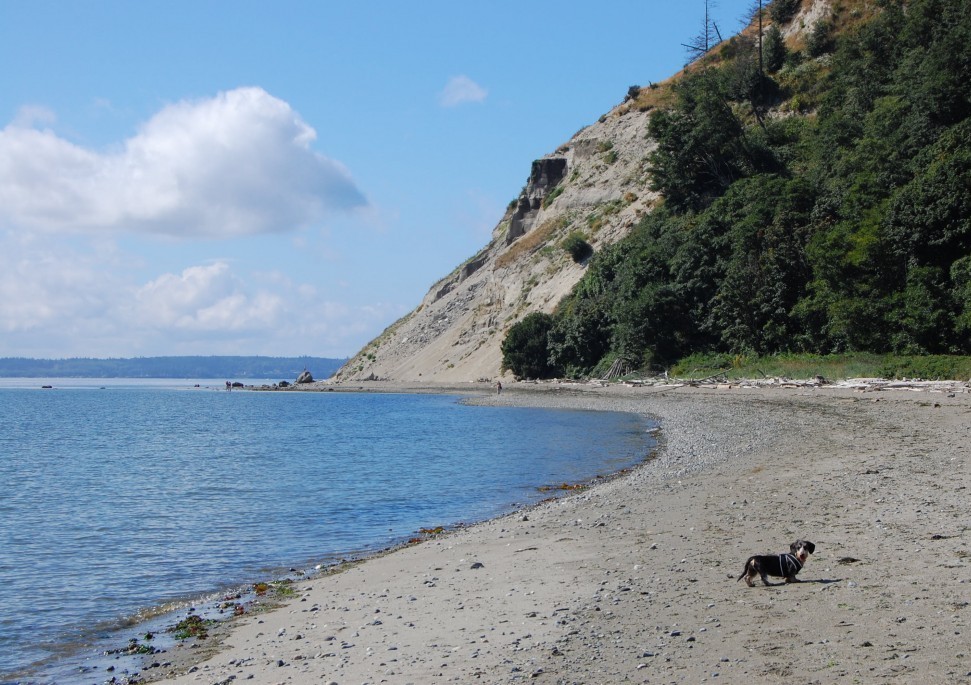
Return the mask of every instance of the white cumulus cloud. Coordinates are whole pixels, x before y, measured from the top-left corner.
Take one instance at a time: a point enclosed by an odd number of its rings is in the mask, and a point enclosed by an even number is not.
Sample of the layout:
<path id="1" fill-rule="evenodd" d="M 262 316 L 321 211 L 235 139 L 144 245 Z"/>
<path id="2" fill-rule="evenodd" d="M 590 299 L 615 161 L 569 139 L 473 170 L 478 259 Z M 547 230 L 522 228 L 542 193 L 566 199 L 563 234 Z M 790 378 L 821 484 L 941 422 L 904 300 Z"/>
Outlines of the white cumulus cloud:
<path id="1" fill-rule="evenodd" d="M 465 75 L 459 75 L 451 78 L 439 95 L 439 103 L 445 107 L 454 107 L 462 104 L 483 102 L 489 94 L 487 90 Z"/>
<path id="2" fill-rule="evenodd" d="M 285 102 L 254 86 L 224 92 L 207 100 L 181 102 L 164 107 L 116 150 L 108 153 L 83 148 L 36 124 L 51 120 L 44 110 L 30 109 L 0 132 L 0 221 L 16 226 L 57 231 L 107 231 L 218 238 L 287 231 L 307 225 L 329 212 L 365 206 L 367 202 L 343 165 L 311 149 L 317 133 Z"/>
<path id="3" fill-rule="evenodd" d="M 243 282 L 234 275 L 226 262 L 219 261 L 209 265 L 185 268 L 180 274 L 166 273 L 141 287 L 136 294 L 138 313 L 142 323 L 161 330 L 219 331 L 223 332 L 266 329 L 278 324 L 283 308 L 282 298 L 268 292 L 249 293 Z"/>
<path id="4" fill-rule="evenodd" d="M 53 357 L 78 356 L 117 357 L 193 354 L 245 354 L 342 356 L 360 348 L 388 321 L 402 316 L 409 307 L 401 303 L 349 303 L 335 300 L 315 284 L 279 269 L 266 270 L 263 264 L 248 268 L 236 258 L 197 259 L 176 270 L 156 270 L 149 275 L 141 258 L 118 248 L 112 240 L 64 235 L 53 241 L 46 236 L 10 230 L 0 232 L 0 356 Z"/>

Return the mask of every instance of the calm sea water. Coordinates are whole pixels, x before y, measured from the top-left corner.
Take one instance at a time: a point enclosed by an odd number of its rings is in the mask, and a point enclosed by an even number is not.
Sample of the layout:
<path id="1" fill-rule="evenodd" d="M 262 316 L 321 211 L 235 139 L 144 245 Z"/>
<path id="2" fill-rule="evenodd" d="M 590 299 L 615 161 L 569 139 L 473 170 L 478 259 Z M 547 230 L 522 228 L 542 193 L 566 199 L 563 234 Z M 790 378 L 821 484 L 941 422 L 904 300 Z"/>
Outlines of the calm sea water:
<path id="1" fill-rule="evenodd" d="M 652 446 L 647 420 L 629 414 L 465 406 L 452 396 L 321 393 L 227 392 L 214 382 L 63 381 L 0 380 L 0 681 L 102 682 L 104 677 L 78 675 L 77 664 L 109 643 L 120 647 L 139 630 L 132 622 L 162 607 L 280 574 L 289 567 L 306 568 L 387 546 L 412 535 L 420 528 L 482 520 L 547 496 L 537 486 L 581 481 L 640 462 Z"/>

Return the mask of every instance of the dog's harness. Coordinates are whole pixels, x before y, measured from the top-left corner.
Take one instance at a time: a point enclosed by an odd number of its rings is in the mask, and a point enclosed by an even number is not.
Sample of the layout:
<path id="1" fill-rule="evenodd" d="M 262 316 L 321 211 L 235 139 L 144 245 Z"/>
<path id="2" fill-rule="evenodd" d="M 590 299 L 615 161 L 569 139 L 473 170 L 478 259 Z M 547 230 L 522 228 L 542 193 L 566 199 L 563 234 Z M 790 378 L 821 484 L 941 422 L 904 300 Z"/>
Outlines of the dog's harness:
<path id="1" fill-rule="evenodd" d="M 779 555 L 780 567 L 785 577 L 791 577 L 796 575 L 801 569 L 803 565 L 796 556 L 790 553 Z"/>

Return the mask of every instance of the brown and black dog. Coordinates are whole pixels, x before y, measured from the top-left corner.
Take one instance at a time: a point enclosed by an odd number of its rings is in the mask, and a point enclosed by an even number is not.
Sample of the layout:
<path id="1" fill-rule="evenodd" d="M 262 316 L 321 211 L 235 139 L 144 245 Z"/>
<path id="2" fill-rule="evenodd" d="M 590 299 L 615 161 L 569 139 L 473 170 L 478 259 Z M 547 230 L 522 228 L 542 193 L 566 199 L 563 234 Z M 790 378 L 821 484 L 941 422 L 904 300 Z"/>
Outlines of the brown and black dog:
<path id="1" fill-rule="evenodd" d="M 736 582 L 744 577 L 750 587 L 754 586 L 754 578 L 758 575 L 766 586 L 771 585 L 766 576 L 783 577 L 786 583 L 800 582 L 796 576 L 815 549 L 814 543 L 802 540 L 797 540 L 790 545 L 790 553 L 774 555 L 756 555 L 749 558 L 745 563 L 742 574 L 738 578 Z"/>

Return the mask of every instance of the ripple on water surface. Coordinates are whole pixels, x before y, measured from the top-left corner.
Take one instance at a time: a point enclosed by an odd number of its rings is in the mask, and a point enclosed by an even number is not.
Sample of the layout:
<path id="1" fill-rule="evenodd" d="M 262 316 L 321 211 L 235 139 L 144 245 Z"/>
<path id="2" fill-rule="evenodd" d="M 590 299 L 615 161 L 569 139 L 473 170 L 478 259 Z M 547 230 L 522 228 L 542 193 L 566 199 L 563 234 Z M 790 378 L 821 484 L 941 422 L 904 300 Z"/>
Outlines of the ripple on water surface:
<path id="1" fill-rule="evenodd" d="M 537 486 L 579 482 L 640 462 L 652 447 L 649 421 L 630 414 L 463 405 L 453 396 L 329 393 L 257 393 L 216 391 L 217 386 L 112 384 L 96 381 L 84 388 L 0 387 L 0 637 L 0 671 L 14 672 L 106 637 L 116 641 L 127 639 L 113 630 L 156 607 L 270 576 L 291 566 L 308 567 L 350 552 L 381 548 L 414 534 L 421 527 L 481 520 L 550 495 Z"/>

